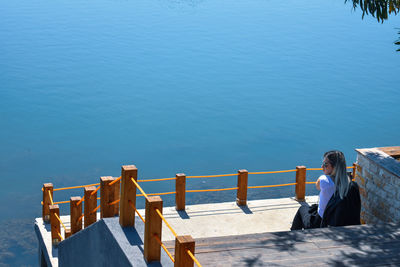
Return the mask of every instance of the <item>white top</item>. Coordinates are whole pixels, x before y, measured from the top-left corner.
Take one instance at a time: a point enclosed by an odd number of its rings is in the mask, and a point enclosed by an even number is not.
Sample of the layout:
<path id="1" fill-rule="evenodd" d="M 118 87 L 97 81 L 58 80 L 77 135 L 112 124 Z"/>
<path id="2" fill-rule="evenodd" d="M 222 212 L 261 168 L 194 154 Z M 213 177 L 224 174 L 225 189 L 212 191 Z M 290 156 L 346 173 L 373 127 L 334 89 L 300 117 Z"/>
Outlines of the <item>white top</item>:
<path id="1" fill-rule="evenodd" d="M 324 212 L 324 211 L 327 205 L 335 190 L 335 185 L 330 176 L 328 175 L 322 175 L 319 177 L 320 183 L 320 188 L 321 190 L 319 196 L 318 214 L 319 214 L 322 219 Z"/>

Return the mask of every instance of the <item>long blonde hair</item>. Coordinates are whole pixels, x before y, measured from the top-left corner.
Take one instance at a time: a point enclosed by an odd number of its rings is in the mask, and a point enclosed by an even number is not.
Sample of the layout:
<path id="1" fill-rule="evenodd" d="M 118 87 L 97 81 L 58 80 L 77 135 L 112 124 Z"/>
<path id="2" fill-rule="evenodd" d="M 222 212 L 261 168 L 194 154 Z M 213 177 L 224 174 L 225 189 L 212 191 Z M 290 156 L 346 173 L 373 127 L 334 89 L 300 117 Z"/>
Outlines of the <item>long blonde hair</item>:
<path id="1" fill-rule="evenodd" d="M 331 151 L 329 151 L 324 154 L 324 158 L 327 159 L 332 166 L 333 167 L 333 171 L 331 175 L 332 176 L 334 177 L 335 187 L 335 194 L 339 194 L 340 198 L 343 199 L 347 194 L 349 188 L 350 180 L 350 179 L 347 174 L 346 167 L 346 163 L 344 155 L 342 152 L 335 150 Z"/>

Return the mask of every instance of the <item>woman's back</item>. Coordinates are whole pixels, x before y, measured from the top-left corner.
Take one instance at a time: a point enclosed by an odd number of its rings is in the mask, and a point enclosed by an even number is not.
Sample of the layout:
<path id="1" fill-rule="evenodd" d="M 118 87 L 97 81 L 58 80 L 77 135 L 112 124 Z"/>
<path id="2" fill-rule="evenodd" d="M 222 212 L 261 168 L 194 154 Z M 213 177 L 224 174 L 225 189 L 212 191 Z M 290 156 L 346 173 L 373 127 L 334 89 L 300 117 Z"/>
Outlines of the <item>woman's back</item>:
<path id="1" fill-rule="evenodd" d="M 360 225 L 360 217 L 361 203 L 358 185 L 354 181 L 350 182 L 348 191 L 345 197 L 342 200 L 338 194 L 334 194 L 327 204 L 321 224 L 321 227 L 333 226 Z"/>

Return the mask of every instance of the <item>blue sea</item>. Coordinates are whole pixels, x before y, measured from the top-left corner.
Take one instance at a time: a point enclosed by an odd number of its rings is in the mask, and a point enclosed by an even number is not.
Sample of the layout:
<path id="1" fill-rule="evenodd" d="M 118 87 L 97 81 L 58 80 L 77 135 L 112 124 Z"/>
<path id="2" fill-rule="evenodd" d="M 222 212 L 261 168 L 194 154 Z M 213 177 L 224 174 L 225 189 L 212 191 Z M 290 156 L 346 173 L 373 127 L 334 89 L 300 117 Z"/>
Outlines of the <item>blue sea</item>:
<path id="1" fill-rule="evenodd" d="M 137 165 L 140 179 L 173 177 L 180 172 L 190 175 L 205 175 L 235 173 L 241 168 L 252 172 L 293 169 L 298 165 L 320 168 L 323 152 L 336 148 L 344 152 L 349 166 L 356 160 L 356 148 L 400 145 L 400 55 L 398 42 L 400 38 L 400 18 L 392 11 L 385 20 L 361 9 L 351 1 L 210 0 L 52 0 L 10 1 L 0 0 L 0 182 L 0 223 L 0 266 L 37 266 L 37 243 L 33 228 L 34 218 L 41 216 L 42 183 L 52 182 L 55 188 L 69 186 L 97 183 L 101 176 L 120 176 L 121 165 Z M 188 179 L 187 189 L 199 189 L 235 187 L 236 177 Z M 235 191 L 210 193 L 191 193 L 187 195 L 187 204 L 235 201 Z M 294 197 L 294 186 L 249 190 L 249 199 Z M 249 175 L 249 185 L 262 185 L 294 182 L 294 173 L 269 175 Z M 173 181 L 144 184 L 144 190 L 148 193 L 174 191 Z M 70 196 L 83 195 L 80 190 L 54 192 L 54 201 L 68 200 Z M 166 206 L 174 206 L 174 195 L 162 197 Z M 315 180 L 321 172 L 311 170 L 306 178 L 310 181 Z M 69 206 L 61 203 L 61 213 L 69 214 Z M 307 187 L 307 194 L 318 194 L 312 185 Z"/>

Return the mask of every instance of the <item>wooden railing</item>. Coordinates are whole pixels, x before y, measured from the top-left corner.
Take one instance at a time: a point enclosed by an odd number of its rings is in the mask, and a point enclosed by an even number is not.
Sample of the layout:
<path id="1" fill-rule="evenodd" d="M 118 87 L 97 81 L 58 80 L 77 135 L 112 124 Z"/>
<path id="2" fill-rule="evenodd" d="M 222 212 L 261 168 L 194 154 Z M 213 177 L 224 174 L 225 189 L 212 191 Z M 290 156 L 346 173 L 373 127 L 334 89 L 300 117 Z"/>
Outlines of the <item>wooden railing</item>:
<path id="1" fill-rule="evenodd" d="M 64 230 L 64 239 L 96 222 L 97 218 L 97 210 L 100 209 L 100 218 L 119 216 L 119 222 L 122 227 L 135 227 L 135 212 L 139 216 L 145 225 L 144 242 L 144 255 L 147 262 L 159 261 L 162 247 L 176 266 L 191 266 L 195 263 L 200 266 L 200 264 L 194 255 L 195 242 L 191 236 L 178 236 L 162 214 L 163 201 L 159 195 L 175 194 L 175 204 L 177 210 L 185 210 L 186 193 L 237 190 L 236 197 L 236 203 L 240 206 L 247 206 L 247 189 L 287 186 L 295 185 L 295 198 L 299 201 L 304 201 L 306 184 L 312 184 L 316 182 L 306 182 L 306 171 L 323 170 L 319 168 L 307 168 L 303 166 L 297 166 L 296 169 L 279 171 L 257 172 L 249 172 L 245 170 L 240 170 L 235 174 L 208 175 L 202 176 L 187 176 L 180 172 L 174 177 L 142 180 L 138 180 L 138 172 L 136 166 L 132 165 L 122 166 L 121 176 L 116 178 L 109 176 L 99 178 L 101 183 L 53 189 L 52 183 L 44 183 L 42 189 L 43 193 L 42 212 L 43 221 L 51 224 L 52 245 L 56 245 L 63 240 L 61 233 L 61 225 Z M 186 190 L 186 179 L 198 178 L 227 177 L 228 176 L 237 176 L 237 187 L 229 188 L 192 190 Z M 295 183 L 272 185 L 248 186 L 248 175 L 283 173 L 296 172 L 296 179 Z M 165 181 L 166 180 L 175 180 L 175 191 L 169 192 L 146 194 L 139 184 L 145 182 Z M 166 224 L 175 237 L 175 259 L 162 243 L 161 232 L 162 221 Z M 83 197 L 77 196 L 71 197 L 69 201 L 53 202 L 53 195 L 55 191 L 73 189 L 84 188 Z M 60 218 L 59 205 L 70 202 L 70 229 L 66 228 Z M 136 208 L 136 196 L 144 196 L 146 200 L 145 219 Z M 355 177 L 355 163 L 347 169 L 353 169 L 352 176 Z M 100 198 L 96 196 L 100 189 Z M 137 195 L 137 188 L 142 193 Z M 101 204 L 96 205 L 99 199 Z"/>

